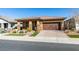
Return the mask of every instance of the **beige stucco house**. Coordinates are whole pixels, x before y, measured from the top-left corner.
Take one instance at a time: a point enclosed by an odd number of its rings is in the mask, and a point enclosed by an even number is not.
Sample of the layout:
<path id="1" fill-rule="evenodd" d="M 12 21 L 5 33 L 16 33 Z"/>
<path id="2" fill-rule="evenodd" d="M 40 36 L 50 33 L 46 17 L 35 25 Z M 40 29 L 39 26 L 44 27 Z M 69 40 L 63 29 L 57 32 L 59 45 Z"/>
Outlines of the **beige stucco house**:
<path id="1" fill-rule="evenodd" d="M 18 25 L 17 28 L 19 31 L 21 29 L 20 26 L 20 24 L 24 25 L 22 27 L 22 29 L 26 29 L 29 27 L 30 29 L 39 31 L 44 30 L 64 30 L 64 21 L 65 17 L 61 17 L 51 16 L 43 16 L 39 17 L 30 17 L 18 19 L 16 19 Z"/>

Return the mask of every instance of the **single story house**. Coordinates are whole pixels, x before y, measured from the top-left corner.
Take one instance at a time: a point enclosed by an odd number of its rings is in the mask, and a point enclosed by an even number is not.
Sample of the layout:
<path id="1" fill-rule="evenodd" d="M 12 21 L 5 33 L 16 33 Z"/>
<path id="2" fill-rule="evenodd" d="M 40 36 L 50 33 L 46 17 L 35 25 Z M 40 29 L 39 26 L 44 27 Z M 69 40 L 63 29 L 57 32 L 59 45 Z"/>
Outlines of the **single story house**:
<path id="1" fill-rule="evenodd" d="M 39 30 L 37 31 L 46 30 L 64 30 L 64 21 L 65 17 L 60 17 L 46 16 L 43 16 L 39 17 L 30 17 L 18 19 L 17 20 L 16 18 L 17 22 L 18 25 L 23 24 L 22 28 L 25 29 L 29 28 L 28 27 L 32 29 L 33 30 Z M 20 29 L 20 26 L 17 26 L 17 29 Z"/>
<path id="2" fill-rule="evenodd" d="M 4 29 L 8 29 L 12 27 L 12 25 L 13 27 L 16 22 L 14 19 L 11 19 L 5 16 L 0 16 L 0 28 Z"/>
<path id="3" fill-rule="evenodd" d="M 72 16 L 74 17 L 70 17 L 65 20 L 64 23 L 65 27 L 64 25 L 65 29 L 70 30 L 72 30 L 79 31 L 79 16 Z"/>

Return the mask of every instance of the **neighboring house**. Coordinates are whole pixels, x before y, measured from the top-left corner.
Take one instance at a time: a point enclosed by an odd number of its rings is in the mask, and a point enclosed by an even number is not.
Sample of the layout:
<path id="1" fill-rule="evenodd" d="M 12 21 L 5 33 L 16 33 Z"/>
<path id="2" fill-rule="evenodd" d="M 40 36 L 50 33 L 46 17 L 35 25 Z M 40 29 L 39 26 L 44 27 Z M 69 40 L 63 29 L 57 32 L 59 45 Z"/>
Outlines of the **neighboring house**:
<path id="1" fill-rule="evenodd" d="M 6 29 L 10 29 L 13 25 L 14 26 L 15 23 L 16 25 L 16 21 L 7 17 L 3 16 L 0 16 L 0 28 Z"/>
<path id="2" fill-rule="evenodd" d="M 69 18 L 67 18 L 64 22 L 65 27 L 64 25 L 65 29 L 72 30 L 74 30 L 79 31 L 79 16 L 74 16 Z"/>
<path id="3" fill-rule="evenodd" d="M 64 21 L 65 17 L 55 17 L 49 16 L 51 17 L 47 16 L 43 16 L 39 17 L 31 17 L 19 19 L 15 19 L 17 20 L 17 23 L 18 25 L 23 24 L 22 28 L 25 29 L 29 28 L 28 27 L 32 29 L 33 30 L 39 30 L 37 31 L 46 30 L 64 30 Z M 20 29 L 20 26 L 17 26 L 18 29 Z"/>

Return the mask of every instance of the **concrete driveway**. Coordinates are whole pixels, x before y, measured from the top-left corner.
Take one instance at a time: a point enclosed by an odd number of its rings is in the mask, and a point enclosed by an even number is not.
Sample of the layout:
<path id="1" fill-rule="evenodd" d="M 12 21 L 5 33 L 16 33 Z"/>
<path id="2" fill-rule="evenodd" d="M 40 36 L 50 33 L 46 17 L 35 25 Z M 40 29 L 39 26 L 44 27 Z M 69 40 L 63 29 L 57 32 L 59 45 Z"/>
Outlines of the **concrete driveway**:
<path id="1" fill-rule="evenodd" d="M 38 37 L 47 37 L 60 38 L 68 38 L 68 36 L 62 31 L 50 30 L 44 30 L 40 32 L 37 36 Z"/>
<path id="2" fill-rule="evenodd" d="M 38 38 L 40 40 L 50 42 L 63 43 L 72 43 L 71 40 L 72 39 L 68 37 L 64 32 L 65 31 L 61 31 L 51 30 L 44 30 L 42 31 L 38 34 L 36 38 Z"/>

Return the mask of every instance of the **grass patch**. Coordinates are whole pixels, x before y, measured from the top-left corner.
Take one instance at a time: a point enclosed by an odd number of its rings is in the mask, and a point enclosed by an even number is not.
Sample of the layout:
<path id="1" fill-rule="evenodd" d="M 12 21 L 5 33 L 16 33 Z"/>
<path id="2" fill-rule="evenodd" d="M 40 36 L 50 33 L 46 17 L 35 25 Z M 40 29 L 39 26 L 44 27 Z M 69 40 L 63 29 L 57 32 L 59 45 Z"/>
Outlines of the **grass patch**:
<path id="1" fill-rule="evenodd" d="M 39 32 L 35 32 L 30 36 L 34 36 L 33 37 L 37 35 L 38 33 Z"/>
<path id="2" fill-rule="evenodd" d="M 79 35 L 67 35 L 71 38 L 79 38 Z"/>
<path id="3" fill-rule="evenodd" d="M 7 36 L 24 36 L 26 34 L 22 33 L 9 33 L 11 34 L 7 34 Z"/>

